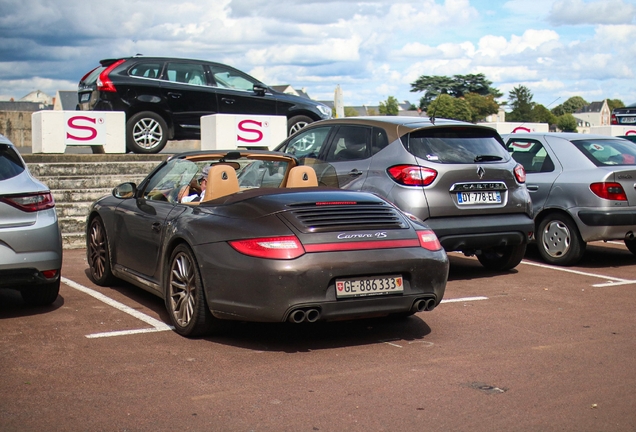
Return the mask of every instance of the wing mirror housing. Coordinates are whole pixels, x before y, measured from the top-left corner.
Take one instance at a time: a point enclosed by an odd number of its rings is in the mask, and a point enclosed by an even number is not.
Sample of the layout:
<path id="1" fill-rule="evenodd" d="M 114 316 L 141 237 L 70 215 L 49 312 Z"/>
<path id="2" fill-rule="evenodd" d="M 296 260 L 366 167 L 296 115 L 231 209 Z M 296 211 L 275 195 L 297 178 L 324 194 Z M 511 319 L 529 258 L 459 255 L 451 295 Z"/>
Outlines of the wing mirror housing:
<path id="1" fill-rule="evenodd" d="M 137 191 L 136 183 L 128 182 L 119 185 L 115 187 L 112 191 L 113 196 L 117 198 L 122 199 L 132 198 L 136 195 Z"/>

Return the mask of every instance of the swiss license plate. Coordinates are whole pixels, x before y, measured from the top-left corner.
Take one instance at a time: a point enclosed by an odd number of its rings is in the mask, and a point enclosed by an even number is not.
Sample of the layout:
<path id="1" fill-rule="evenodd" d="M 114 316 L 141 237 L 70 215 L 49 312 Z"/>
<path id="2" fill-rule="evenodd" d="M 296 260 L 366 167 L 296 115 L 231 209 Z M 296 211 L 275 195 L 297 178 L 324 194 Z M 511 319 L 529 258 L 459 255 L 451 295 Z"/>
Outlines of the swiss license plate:
<path id="1" fill-rule="evenodd" d="M 497 204 L 501 203 L 501 195 L 499 191 L 488 191 L 484 192 L 461 192 L 457 193 L 457 197 L 459 205 L 493 204 Z"/>
<path id="2" fill-rule="evenodd" d="M 82 93 L 80 97 L 80 101 L 82 102 L 86 102 L 89 101 L 91 94 L 92 93 Z"/>
<path id="3" fill-rule="evenodd" d="M 374 277 L 354 278 L 336 280 L 336 298 L 352 297 L 381 295 L 403 292 L 403 280 L 402 276 L 378 276 Z"/>
<path id="4" fill-rule="evenodd" d="M 636 121 L 636 117 L 621 117 L 620 120 L 621 123 L 635 123 Z"/>

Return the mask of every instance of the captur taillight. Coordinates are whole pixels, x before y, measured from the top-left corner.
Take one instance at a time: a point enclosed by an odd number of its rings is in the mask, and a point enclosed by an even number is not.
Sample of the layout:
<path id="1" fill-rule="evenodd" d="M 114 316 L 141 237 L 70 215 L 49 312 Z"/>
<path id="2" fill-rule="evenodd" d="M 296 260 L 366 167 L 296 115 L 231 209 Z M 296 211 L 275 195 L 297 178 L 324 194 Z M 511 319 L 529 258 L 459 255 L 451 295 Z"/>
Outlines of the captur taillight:
<path id="1" fill-rule="evenodd" d="M 110 72 L 126 60 L 124 59 L 120 59 L 109 66 L 101 72 L 96 82 L 97 90 L 107 92 L 116 92 L 116 89 L 114 85 L 109 76 Z"/>
<path id="2" fill-rule="evenodd" d="M 621 184 L 614 182 L 601 182 L 597 183 L 591 183 L 590 188 L 594 194 L 604 199 L 622 201 L 627 201 L 626 194 Z"/>
<path id="3" fill-rule="evenodd" d="M 389 176 L 397 183 L 408 186 L 428 186 L 434 181 L 438 174 L 436 170 L 415 165 L 396 165 L 387 169 Z"/>

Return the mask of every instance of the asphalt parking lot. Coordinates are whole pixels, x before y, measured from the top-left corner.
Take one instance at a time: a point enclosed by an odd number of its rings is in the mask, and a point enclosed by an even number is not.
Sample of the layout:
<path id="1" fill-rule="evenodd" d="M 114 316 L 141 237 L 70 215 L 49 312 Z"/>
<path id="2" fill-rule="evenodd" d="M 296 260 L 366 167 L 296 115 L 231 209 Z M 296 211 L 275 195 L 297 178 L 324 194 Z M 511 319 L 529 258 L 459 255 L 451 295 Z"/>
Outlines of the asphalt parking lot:
<path id="1" fill-rule="evenodd" d="M 532 248 L 518 268 L 500 275 L 486 270 L 474 259 L 451 253 L 451 271 L 444 302 L 435 310 L 401 320 L 382 319 L 309 325 L 233 323 L 219 336 L 189 340 L 171 332 L 162 300 L 126 283 L 108 289 L 93 285 L 86 275 L 85 250 L 65 250 L 62 285 L 59 297 L 51 307 L 29 309 L 16 291 L 0 291 L 0 430 L 5 431 L 384 431 L 636 431 L 636 258 L 621 243 L 592 243 L 577 267 L 560 268 L 543 265 Z"/>

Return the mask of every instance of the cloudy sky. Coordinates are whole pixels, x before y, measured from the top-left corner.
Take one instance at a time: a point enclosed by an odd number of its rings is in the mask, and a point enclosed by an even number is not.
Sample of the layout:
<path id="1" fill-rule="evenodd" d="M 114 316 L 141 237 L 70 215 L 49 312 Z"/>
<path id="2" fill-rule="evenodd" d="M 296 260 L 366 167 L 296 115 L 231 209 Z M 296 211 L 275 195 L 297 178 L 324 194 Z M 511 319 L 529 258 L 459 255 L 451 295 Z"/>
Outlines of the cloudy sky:
<path id="1" fill-rule="evenodd" d="M 626 104 L 636 103 L 636 0 L 280 0 L 105 0 L 97 2 L 82 0 L 1 0 L 0 5 L 0 100 L 18 99 L 36 89 L 53 96 L 57 90 L 76 90 L 78 80 L 104 58 L 131 56 L 136 54 L 206 59 L 232 65 L 271 85 L 289 84 L 298 89 L 304 88 L 314 100 L 332 100 L 336 84 L 342 87 L 345 105 L 376 105 L 390 96 L 417 104 L 422 94 L 410 92 L 410 83 L 423 75 L 483 74 L 504 94 L 503 101 L 514 86 L 524 85 L 533 92 L 535 101 L 551 108 L 578 94 L 590 102 L 607 98 L 622 100 Z"/>

